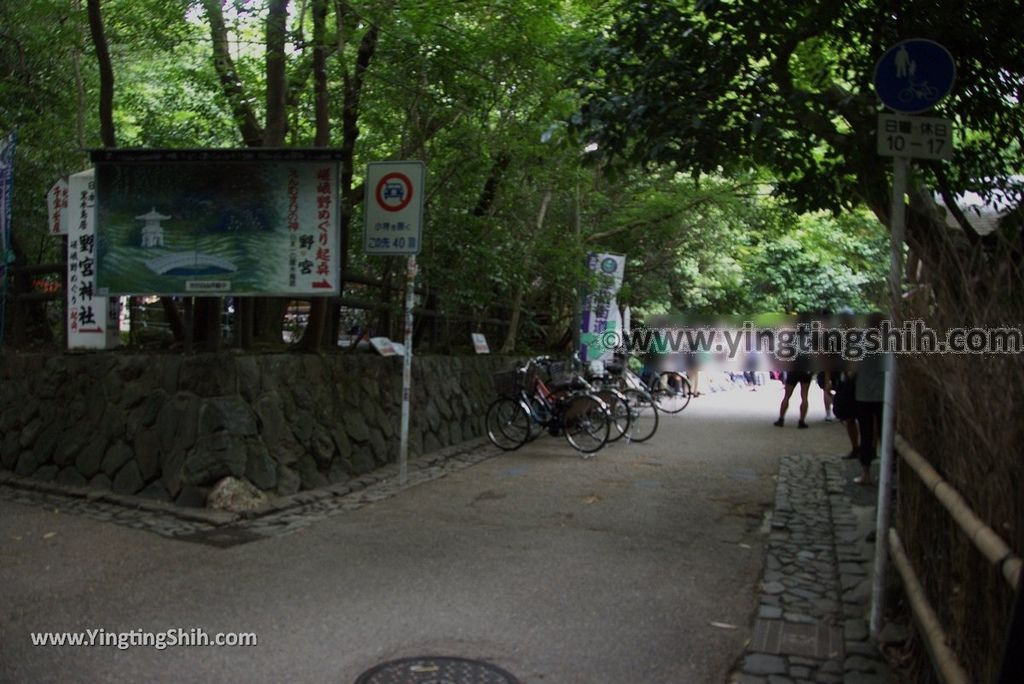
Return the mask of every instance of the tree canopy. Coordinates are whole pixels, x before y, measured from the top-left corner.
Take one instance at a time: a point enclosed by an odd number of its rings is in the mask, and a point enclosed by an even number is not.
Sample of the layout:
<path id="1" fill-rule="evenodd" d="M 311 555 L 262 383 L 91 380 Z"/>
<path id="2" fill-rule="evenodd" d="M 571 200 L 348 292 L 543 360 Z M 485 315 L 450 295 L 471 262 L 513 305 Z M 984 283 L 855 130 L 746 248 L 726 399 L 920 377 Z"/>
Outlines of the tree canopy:
<path id="1" fill-rule="evenodd" d="M 430 307 L 481 319 L 523 314 L 506 342 L 533 345 L 564 344 L 581 288 L 586 285 L 585 252 L 612 251 L 629 257 L 622 301 L 642 311 L 741 312 L 872 305 L 880 295 L 883 232 L 863 214 L 864 206 L 885 220 L 888 206 L 886 168 L 874 151 L 875 99 L 870 86 L 872 66 L 883 48 L 904 34 L 928 35 L 946 44 L 958 59 L 958 88 L 937 113 L 957 120 L 957 156 L 949 163 L 919 166 L 915 187 L 988 192 L 1019 173 L 1021 46 L 1001 17 L 1007 2 L 993 2 L 951 15 L 951 2 L 901 4 L 897 12 L 870 3 L 762 2 L 605 3 L 582 0 L 476 3 L 170 0 L 39 0 L 0 6 L 0 122 L 20 132 L 15 209 L 15 246 L 28 262 L 56 259 L 58 244 L 46 236 L 42 194 L 57 177 L 86 167 L 85 150 L 101 145 L 108 135 L 124 147 L 334 146 L 343 150 L 343 270 L 395 284 L 403 277 L 398 259 L 368 258 L 361 253 L 361 181 L 366 161 L 417 158 L 427 162 L 427 238 L 419 264 Z M 396 307 L 396 294 L 364 292 L 355 284 L 355 295 Z M 104 83 L 110 84 L 109 133 L 101 126 Z M 90 29 L 90 8 L 102 19 L 102 42 Z M 106 43 L 109 72 L 103 72 L 98 42 Z"/>
<path id="2" fill-rule="evenodd" d="M 574 122 L 584 139 L 597 143 L 597 154 L 618 164 L 668 164 L 691 173 L 729 173 L 763 166 L 774 176 L 776 192 L 800 210 L 846 211 L 858 205 L 870 207 L 884 222 L 888 216 L 886 163 L 875 153 L 877 116 L 881 108 L 872 86 L 874 65 L 886 48 L 903 38 L 926 37 L 945 45 L 955 57 L 958 72 L 955 89 L 933 113 L 955 121 L 956 153 L 950 162 L 919 164 L 915 186 L 937 189 L 949 198 L 968 189 L 988 196 L 995 190 L 1007 190 L 1019 204 L 1024 114 L 1018 103 L 1024 79 L 1024 47 L 1005 18 L 1019 9 L 1010 1 L 965 4 L 951 1 L 889 3 L 738 0 L 698 0 L 683 3 L 617 3 L 613 26 L 592 46 L 586 80 L 581 90 L 582 107 Z M 964 225 L 970 239 L 978 237 Z"/>

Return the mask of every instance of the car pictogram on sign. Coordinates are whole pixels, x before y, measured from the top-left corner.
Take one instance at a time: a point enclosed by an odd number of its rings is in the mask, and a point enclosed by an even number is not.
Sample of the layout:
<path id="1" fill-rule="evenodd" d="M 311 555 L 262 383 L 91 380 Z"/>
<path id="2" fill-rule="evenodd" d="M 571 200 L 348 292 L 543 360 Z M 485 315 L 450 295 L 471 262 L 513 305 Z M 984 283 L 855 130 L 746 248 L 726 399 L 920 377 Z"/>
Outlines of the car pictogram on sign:
<path id="1" fill-rule="evenodd" d="M 392 181 L 387 183 L 386 183 L 383 189 L 382 195 L 384 199 L 396 199 L 400 201 L 405 197 L 405 188 L 401 182 Z"/>
<path id="2" fill-rule="evenodd" d="M 400 172 L 392 172 L 381 178 L 378 183 L 375 190 L 376 201 L 380 208 L 388 212 L 397 212 L 406 208 L 410 203 L 415 192 L 414 188 L 408 176 Z"/>

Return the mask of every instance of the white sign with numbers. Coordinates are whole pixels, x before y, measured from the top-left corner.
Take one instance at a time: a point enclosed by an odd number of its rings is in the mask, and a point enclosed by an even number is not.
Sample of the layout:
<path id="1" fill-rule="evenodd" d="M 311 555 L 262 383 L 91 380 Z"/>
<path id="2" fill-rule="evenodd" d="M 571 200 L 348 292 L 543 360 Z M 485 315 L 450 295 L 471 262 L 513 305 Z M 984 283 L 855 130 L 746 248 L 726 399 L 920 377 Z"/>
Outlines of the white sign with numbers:
<path id="1" fill-rule="evenodd" d="M 403 161 L 399 162 L 372 162 L 368 164 L 365 184 L 364 221 L 364 252 L 368 255 L 416 255 L 421 251 L 422 239 L 425 165 L 419 161 Z"/>
<path id="2" fill-rule="evenodd" d="M 953 148 L 952 139 L 952 121 L 940 118 L 912 116 L 893 114 L 879 114 L 877 146 L 878 154 L 884 156 L 926 159 L 948 159 L 952 157 Z"/>

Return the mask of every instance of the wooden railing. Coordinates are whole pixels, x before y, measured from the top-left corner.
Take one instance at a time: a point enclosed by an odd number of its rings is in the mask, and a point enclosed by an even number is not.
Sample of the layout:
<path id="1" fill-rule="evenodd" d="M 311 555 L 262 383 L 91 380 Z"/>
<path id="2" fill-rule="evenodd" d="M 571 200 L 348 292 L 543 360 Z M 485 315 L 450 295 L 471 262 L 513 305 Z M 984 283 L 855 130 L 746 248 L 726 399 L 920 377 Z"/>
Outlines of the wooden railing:
<path id="1" fill-rule="evenodd" d="M 942 505 L 979 552 L 997 569 L 1016 595 L 1016 603 L 1007 641 L 1000 684 L 1024 681 L 1018 678 L 1022 664 L 1020 637 L 1024 616 L 1021 609 L 1020 585 L 1022 570 L 1022 559 L 986 524 L 978 517 L 959 493 L 898 433 L 894 440 L 894 450 L 917 475 L 926 487 Z M 919 627 L 934 668 L 941 681 L 950 684 L 965 684 L 970 681 L 953 650 L 949 647 L 945 632 L 930 602 L 895 529 L 889 529 L 888 544 L 890 554 L 903 582 L 913 616 Z"/>
<path id="2" fill-rule="evenodd" d="M 24 306 L 35 303 L 49 304 L 54 301 L 59 308 L 62 330 L 66 323 L 64 288 L 67 268 L 61 263 L 41 264 L 9 267 L 9 284 L 4 292 L 6 299 L 6 317 L 13 346 L 22 347 L 29 341 L 25 323 L 29 316 Z M 496 339 L 491 339 L 492 346 L 500 345 L 509 324 L 509 319 L 493 315 L 473 315 L 468 313 L 444 311 L 424 306 L 414 309 L 414 316 L 427 324 L 427 334 L 421 336 L 426 343 L 437 342 L 439 327 L 459 324 L 478 332 L 478 328 L 486 327 Z M 398 317 L 401 311 L 401 302 L 386 295 L 403 291 L 401 283 L 388 283 L 366 274 L 348 273 L 341 276 L 346 285 L 385 294 L 376 298 L 347 295 L 333 300 L 342 307 Z M 41 291 L 33 287 L 32 281 L 40 276 L 59 276 L 61 286 L 54 291 Z M 416 293 L 425 296 L 429 293 L 423 285 L 416 287 Z M 496 306 L 491 308 L 505 314 L 504 307 Z M 148 324 L 160 327 L 158 322 L 149 319 Z M 155 317 L 163 315 L 158 312 Z"/>

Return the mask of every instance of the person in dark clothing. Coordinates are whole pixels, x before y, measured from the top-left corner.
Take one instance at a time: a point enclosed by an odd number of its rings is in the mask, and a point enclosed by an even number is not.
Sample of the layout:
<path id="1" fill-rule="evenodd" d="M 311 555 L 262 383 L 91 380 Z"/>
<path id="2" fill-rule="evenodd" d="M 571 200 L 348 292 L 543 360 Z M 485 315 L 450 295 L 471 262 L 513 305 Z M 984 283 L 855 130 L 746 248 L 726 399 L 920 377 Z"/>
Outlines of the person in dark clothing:
<path id="1" fill-rule="evenodd" d="M 772 424 L 778 427 L 783 427 L 785 416 L 789 406 L 790 399 L 797 385 L 800 385 L 801 399 L 798 428 L 807 428 L 806 417 L 809 407 L 808 394 L 813 374 L 809 371 L 792 370 L 786 372 L 785 381 L 785 392 L 780 407 L 779 419 Z"/>
<path id="2" fill-rule="evenodd" d="M 858 484 L 868 485 L 873 484 L 871 472 L 871 464 L 876 457 L 878 440 L 880 436 L 884 397 L 885 380 L 889 356 L 877 352 L 867 356 L 858 363 L 855 392 L 857 421 L 860 433 L 859 460 L 863 469 L 862 475 L 853 480 Z"/>

